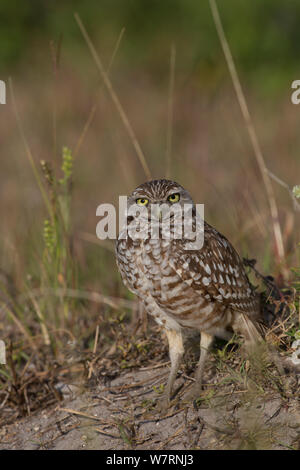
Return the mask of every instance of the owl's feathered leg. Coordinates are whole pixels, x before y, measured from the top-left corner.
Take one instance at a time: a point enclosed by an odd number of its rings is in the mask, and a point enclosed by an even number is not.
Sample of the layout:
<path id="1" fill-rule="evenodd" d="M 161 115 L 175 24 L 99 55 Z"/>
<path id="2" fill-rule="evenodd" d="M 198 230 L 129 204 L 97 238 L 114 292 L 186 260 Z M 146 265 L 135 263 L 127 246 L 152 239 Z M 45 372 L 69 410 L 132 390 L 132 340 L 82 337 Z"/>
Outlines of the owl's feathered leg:
<path id="1" fill-rule="evenodd" d="M 165 331 L 168 339 L 169 347 L 169 352 L 171 363 L 171 370 L 169 375 L 167 384 L 162 398 L 158 405 L 160 412 L 165 412 L 168 408 L 170 404 L 170 399 L 174 382 L 175 381 L 178 370 L 184 351 L 182 335 L 180 330 L 174 330 L 166 329 Z"/>
<path id="2" fill-rule="evenodd" d="M 206 359 L 211 345 L 214 339 L 214 336 L 204 332 L 201 332 L 200 345 L 200 357 L 197 368 L 195 376 L 195 383 L 190 393 L 187 394 L 185 398 L 188 400 L 193 400 L 197 398 L 201 394 L 203 374 Z"/>

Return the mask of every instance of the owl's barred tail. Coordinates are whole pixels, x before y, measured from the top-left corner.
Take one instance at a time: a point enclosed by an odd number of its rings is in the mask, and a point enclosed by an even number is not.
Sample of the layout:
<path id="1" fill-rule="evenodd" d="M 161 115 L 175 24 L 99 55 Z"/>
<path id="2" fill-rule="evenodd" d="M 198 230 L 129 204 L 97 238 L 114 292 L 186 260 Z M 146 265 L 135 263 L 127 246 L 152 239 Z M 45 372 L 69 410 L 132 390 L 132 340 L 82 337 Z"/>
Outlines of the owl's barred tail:
<path id="1" fill-rule="evenodd" d="M 263 333 L 261 328 L 258 322 L 251 319 L 247 314 L 241 313 L 237 313 L 233 324 L 233 328 L 236 332 L 241 334 L 244 337 L 246 349 L 248 349 L 260 343 L 263 339 Z"/>
<path id="2" fill-rule="evenodd" d="M 263 327 L 260 323 L 255 320 L 251 319 L 250 317 L 245 314 L 241 314 L 241 332 L 245 339 L 245 347 L 250 353 L 254 350 L 260 345 L 264 342 L 264 332 Z"/>
<path id="3" fill-rule="evenodd" d="M 269 361 L 273 363 L 281 376 L 285 376 L 285 369 L 295 372 L 300 372 L 300 365 L 294 364 L 290 358 L 282 358 L 279 353 L 271 344 L 264 342 L 264 333 L 265 333 L 263 325 L 247 316 L 246 314 L 240 313 L 235 321 L 234 327 L 245 339 L 245 345 L 246 349 L 251 356 L 253 352 L 258 352 L 262 359 L 263 352 L 264 352 Z"/>

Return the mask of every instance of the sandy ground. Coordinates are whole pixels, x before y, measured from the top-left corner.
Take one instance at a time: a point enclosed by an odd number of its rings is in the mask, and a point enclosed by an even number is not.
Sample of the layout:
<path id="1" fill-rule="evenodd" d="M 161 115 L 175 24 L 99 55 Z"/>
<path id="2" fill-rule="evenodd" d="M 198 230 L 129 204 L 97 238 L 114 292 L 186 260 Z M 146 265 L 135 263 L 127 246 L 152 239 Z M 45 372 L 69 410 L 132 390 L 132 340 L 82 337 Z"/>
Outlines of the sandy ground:
<path id="1" fill-rule="evenodd" d="M 178 397 L 166 416 L 159 416 L 155 410 L 155 404 L 160 396 L 159 385 L 165 381 L 168 373 L 168 366 L 148 368 L 123 373 L 107 385 L 98 385 L 89 390 L 82 390 L 77 386 L 61 386 L 64 398 L 59 405 L 43 410 L 32 416 L 24 418 L 13 424 L 3 426 L 0 430 L 0 449 L 129 449 L 174 450 L 185 449 L 300 449 L 300 404 L 298 399 L 283 397 L 281 393 L 253 394 L 249 388 L 243 389 L 230 382 L 222 387 L 219 394 L 216 384 L 218 378 L 210 379 L 210 386 L 206 387 L 198 407 L 184 403 L 180 397 L 191 384 L 192 380 L 182 376 L 177 379 Z M 299 376 L 287 377 L 291 387 L 299 387 L 300 382 Z"/>

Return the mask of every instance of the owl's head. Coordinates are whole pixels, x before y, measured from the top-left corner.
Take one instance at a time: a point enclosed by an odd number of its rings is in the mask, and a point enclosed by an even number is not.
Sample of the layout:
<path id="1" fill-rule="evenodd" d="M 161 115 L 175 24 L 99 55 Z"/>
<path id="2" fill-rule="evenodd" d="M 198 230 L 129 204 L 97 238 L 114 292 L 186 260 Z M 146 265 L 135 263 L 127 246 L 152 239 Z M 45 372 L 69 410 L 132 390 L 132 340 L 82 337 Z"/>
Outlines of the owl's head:
<path id="1" fill-rule="evenodd" d="M 185 205 L 193 206 L 194 204 L 190 195 L 181 185 L 173 181 L 165 179 L 158 179 L 146 182 L 137 187 L 131 194 L 128 199 L 128 207 L 135 205 L 142 208 L 147 209 L 147 214 L 151 213 L 151 217 L 163 219 L 169 216 L 170 211 L 174 212 L 175 207 L 179 207 L 183 210 Z"/>

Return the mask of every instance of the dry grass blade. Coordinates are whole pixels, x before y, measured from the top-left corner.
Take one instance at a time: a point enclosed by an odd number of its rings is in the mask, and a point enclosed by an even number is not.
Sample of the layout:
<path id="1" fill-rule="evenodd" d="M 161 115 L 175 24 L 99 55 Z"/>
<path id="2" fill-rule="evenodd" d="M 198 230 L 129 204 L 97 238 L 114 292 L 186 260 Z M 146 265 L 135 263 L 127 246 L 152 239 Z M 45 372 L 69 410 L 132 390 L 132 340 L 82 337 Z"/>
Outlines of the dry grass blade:
<path id="1" fill-rule="evenodd" d="M 28 294 L 34 307 L 40 322 L 42 334 L 44 340 L 44 344 L 48 347 L 51 343 L 50 337 L 46 324 L 44 316 L 42 312 L 38 303 L 32 295 L 30 291 L 29 294 Z"/>
<path id="2" fill-rule="evenodd" d="M 53 151 L 54 161 L 56 161 L 57 145 L 57 81 L 59 66 L 61 51 L 62 39 L 62 35 L 61 33 L 56 46 L 54 39 L 50 41 L 50 48 L 53 65 L 54 83 L 53 111 Z"/>
<path id="3" fill-rule="evenodd" d="M 154 422 L 158 422 L 166 420 L 175 416 L 183 412 L 185 408 L 181 408 L 181 409 L 171 412 L 164 416 L 158 415 L 152 418 L 140 420 L 139 423 L 140 424 L 144 424 Z"/>
<path id="4" fill-rule="evenodd" d="M 60 410 L 68 413 L 83 417 L 83 418 L 87 418 L 93 420 L 100 421 L 105 424 L 108 424 L 105 422 L 100 418 L 96 416 L 90 415 L 86 413 L 72 409 L 66 408 L 60 408 Z"/>
<path id="5" fill-rule="evenodd" d="M 92 122 L 96 112 L 98 104 L 98 102 L 95 102 L 91 108 L 88 118 L 85 124 L 81 134 L 77 142 L 74 152 L 74 158 L 76 157 L 89 128 Z M 123 36 L 126 28 L 122 28 L 116 43 L 110 62 L 107 69 L 107 76 L 109 73 L 111 68 L 118 50 Z M 103 87 L 101 87 L 98 93 L 99 96 L 102 91 Z"/>
<path id="6" fill-rule="evenodd" d="M 95 428 L 95 430 L 101 434 L 102 434 L 108 437 L 119 439 L 121 438 L 120 435 L 113 434 L 109 432 L 107 432 L 99 428 Z"/>
<path id="7" fill-rule="evenodd" d="M 157 364 L 153 366 L 145 367 L 140 367 L 139 371 L 140 370 L 143 371 L 152 370 L 168 366 L 170 365 L 170 361 L 168 361 L 166 362 Z"/>
<path id="8" fill-rule="evenodd" d="M 77 23 L 86 42 L 93 58 L 98 69 L 109 94 L 119 114 L 125 128 L 131 140 L 144 171 L 147 179 L 151 179 L 151 174 L 148 166 L 143 152 L 130 123 L 123 107 L 120 102 L 120 101 L 104 68 L 101 60 L 78 14 L 76 12 L 74 15 Z"/>
<path id="9" fill-rule="evenodd" d="M 9 309 L 7 305 L 4 305 L 1 309 L 1 310 L 4 309 L 20 331 L 28 341 L 28 342 L 33 350 L 34 349 L 37 353 L 38 350 L 38 348 L 37 346 L 34 342 L 24 326 L 11 309 Z"/>
<path id="10" fill-rule="evenodd" d="M 157 447 L 157 450 L 161 450 L 168 447 L 167 446 L 168 444 L 182 433 L 183 433 L 184 429 L 185 429 L 185 425 L 182 425 L 181 427 L 176 430 L 174 434 L 173 434 L 163 442 Z"/>
<path id="11" fill-rule="evenodd" d="M 171 171 L 171 164 L 172 144 L 173 122 L 174 93 L 175 71 L 176 49 L 173 43 L 171 47 L 170 58 L 170 80 L 169 85 L 168 108 L 167 130 L 166 147 L 166 177 L 170 179 Z"/>
<path id="12" fill-rule="evenodd" d="M 95 338 L 93 350 L 93 354 L 95 357 L 97 348 L 99 336 L 99 325 L 96 326 Z M 88 379 L 90 379 L 92 375 L 93 371 L 94 362 L 98 359 L 94 357 L 95 358 L 91 361 L 88 374 Z"/>
<path id="13" fill-rule="evenodd" d="M 280 185 L 286 189 L 289 193 L 293 202 L 293 204 L 294 210 L 300 212 L 300 205 L 293 193 L 293 192 L 289 186 L 288 185 L 288 184 L 283 181 L 275 175 L 269 170 L 267 170 L 270 177 Z"/>
<path id="14" fill-rule="evenodd" d="M 97 347 L 98 343 L 99 335 L 99 325 L 97 325 L 96 328 L 95 338 L 93 350 L 93 354 L 96 354 Z"/>
<path id="15" fill-rule="evenodd" d="M 253 148 L 258 165 L 261 172 L 267 195 L 272 219 L 274 235 L 278 256 L 280 261 L 283 262 L 285 253 L 280 225 L 279 223 L 278 210 L 272 185 L 257 136 L 248 108 L 238 75 L 231 52 L 230 48 L 225 35 L 223 27 L 215 0 L 209 0 L 211 11 L 227 64 L 233 83 L 240 107 Z"/>
<path id="16" fill-rule="evenodd" d="M 112 253 L 115 253 L 114 245 L 113 242 L 108 239 L 107 240 L 103 240 L 99 239 L 96 235 L 91 234 L 87 232 L 79 232 L 77 235 L 80 239 L 96 244 L 106 250 Z"/>
<path id="17" fill-rule="evenodd" d="M 41 179 L 33 158 L 31 151 L 24 132 L 23 127 L 17 106 L 11 77 L 9 79 L 9 83 L 12 102 L 13 108 L 17 123 L 20 135 L 24 145 L 26 155 L 32 168 L 33 172 L 41 193 L 46 206 L 50 216 L 53 220 L 53 213 L 48 197 L 42 184 Z"/>
<path id="18" fill-rule="evenodd" d="M 61 297 L 68 297 L 82 299 L 105 304 L 113 308 L 117 309 L 121 307 L 132 308 L 135 306 L 136 302 L 128 300 L 122 298 L 112 297 L 105 296 L 96 292 L 79 290 L 68 288 L 46 288 L 42 289 L 31 289 L 31 296 L 37 297 L 49 295 L 53 295 Z M 21 295 L 19 300 L 26 299 L 27 295 Z"/>

